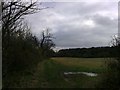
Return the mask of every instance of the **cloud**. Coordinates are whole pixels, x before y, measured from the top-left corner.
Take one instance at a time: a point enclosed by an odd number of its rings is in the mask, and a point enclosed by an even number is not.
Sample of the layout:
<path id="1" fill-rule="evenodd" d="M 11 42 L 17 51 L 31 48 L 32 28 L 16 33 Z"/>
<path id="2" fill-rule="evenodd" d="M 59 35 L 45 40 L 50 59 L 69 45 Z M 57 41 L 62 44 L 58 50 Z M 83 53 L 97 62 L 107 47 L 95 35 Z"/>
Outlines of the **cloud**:
<path id="1" fill-rule="evenodd" d="M 32 28 L 32 32 L 38 36 L 39 36 L 40 32 L 45 28 L 49 28 L 53 31 L 51 31 L 56 38 L 54 41 L 57 47 L 65 48 L 74 47 L 84 47 L 101 46 L 108 45 L 111 39 L 111 36 L 116 34 L 118 32 L 117 21 L 118 21 L 117 18 L 117 2 L 96 2 L 92 3 L 84 2 L 47 2 L 42 5 L 53 7 L 46 10 L 43 10 L 39 13 L 33 14 L 35 15 L 30 15 L 27 19 Z"/>

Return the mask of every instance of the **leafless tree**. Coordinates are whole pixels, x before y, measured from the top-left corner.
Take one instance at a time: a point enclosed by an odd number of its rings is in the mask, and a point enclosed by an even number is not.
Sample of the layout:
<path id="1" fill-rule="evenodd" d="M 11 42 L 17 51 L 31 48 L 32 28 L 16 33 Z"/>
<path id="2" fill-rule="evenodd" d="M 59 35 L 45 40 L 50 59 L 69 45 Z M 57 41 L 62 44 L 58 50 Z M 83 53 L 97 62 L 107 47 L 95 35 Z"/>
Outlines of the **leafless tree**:
<path id="1" fill-rule="evenodd" d="M 34 1 L 29 2 L 25 2 L 21 0 L 9 0 L 7 1 L 3 1 L 1 4 L 2 8 L 2 12 L 0 20 L 2 24 L 2 33 L 3 45 L 5 42 L 7 46 L 8 42 L 9 44 L 10 38 L 13 34 L 14 33 L 19 32 L 17 31 L 21 31 L 25 28 L 21 25 L 23 25 L 23 22 L 24 16 L 35 13 L 43 9 L 45 9 L 49 7 L 44 8 L 40 7 L 42 8 L 39 7 L 37 2 L 32 2 Z M 40 6 L 42 3 L 39 3 Z"/>
<path id="2" fill-rule="evenodd" d="M 119 37 L 116 35 L 115 34 L 112 38 L 112 39 L 111 43 L 113 47 L 118 46 L 120 45 L 120 37 Z"/>
<path id="3" fill-rule="evenodd" d="M 49 29 L 46 29 L 46 30 L 42 32 L 42 38 L 40 40 L 40 47 L 42 50 L 43 55 L 44 54 L 48 53 L 48 52 L 51 48 L 55 46 L 54 42 L 53 41 L 53 37 L 54 39 L 53 35 L 49 32 Z"/>

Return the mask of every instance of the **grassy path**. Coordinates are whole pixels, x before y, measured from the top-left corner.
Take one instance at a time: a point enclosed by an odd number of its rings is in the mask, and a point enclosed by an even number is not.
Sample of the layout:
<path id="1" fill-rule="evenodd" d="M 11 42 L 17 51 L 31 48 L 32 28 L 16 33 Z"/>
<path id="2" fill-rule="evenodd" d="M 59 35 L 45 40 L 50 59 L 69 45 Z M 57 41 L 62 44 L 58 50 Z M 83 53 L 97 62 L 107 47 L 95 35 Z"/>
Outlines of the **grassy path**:
<path id="1" fill-rule="evenodd" d="M 38 71 L 37 72 L 39 72 L 39 74 L 37 73 L 37 76 L 35 76 L 40 78 L 36 80 L 38 81 L 37 82 L 36 87 L 49 88 L 78 88 L 76 87 L 81 88 L 91 88 L 89 87 L 94 88 L 96 84 L 97 83 L 98 83 L 101 77 L 99 74 L 97 77 L 91 77 L 83 75 L 68 76 L 64 76 L 63 72 L 76 71 L 76 72 L 83 71 L 92 72 L 96 72 L 100 74 L 102 72 L 103 72 L 105 67 L 103 67 L 104 65 L 104 60 L 103 58 L 91 59 L 85 59 L 71 58 L 52 58 L 52 59 L 44 61 L 42 64 L 38 65 Z M 40 68 L 41 66 L 41 69 L 39 69 Z M 67 60 L 69 59 L 69 61 Z"/>
<path id="2" fill-rule="evenodd" d="M 105 60 L 102 58 L 95 58 L 97 59 L 87 58 L 88 59 L 84 58 L 53 58 L 49 60 L 45 60 L 39 63 L 38 64 L 34 69 L 29 70 L 25 72 L 19 73 L 14 74 L 9 81 L 11 81 L 8 83 L 15 87 L 32 88 L 94 88 L 97 83 L 98 83 L 101 78 L 100 73 L 105 71 L 104 62 Z M 83 75 L 77 75 L 69 76 L 71 75 L 66 76 L 62 73 L 66 72 L 70 72 L 71 71 L 78 72 L 82 71 L 93 72 L 99 73 L 99 75 L 96 77 L 91 77 Z"/>

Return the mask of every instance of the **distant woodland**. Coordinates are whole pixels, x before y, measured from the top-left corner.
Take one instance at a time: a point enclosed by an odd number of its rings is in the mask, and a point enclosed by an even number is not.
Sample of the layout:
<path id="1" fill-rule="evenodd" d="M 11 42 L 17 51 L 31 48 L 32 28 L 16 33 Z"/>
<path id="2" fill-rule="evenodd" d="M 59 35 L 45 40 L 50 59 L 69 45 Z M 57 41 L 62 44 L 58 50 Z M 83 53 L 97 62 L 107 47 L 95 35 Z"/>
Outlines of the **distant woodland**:
<path id="1" fill-rule="evenodd" d="M 53 55 L 55 57 L 73 57 L 88 58 L 97 58 L 104 57 L 102 58 L 109 57 L 115 57 L 117 54 L 117 47 L 112 47 L 106 46 L 108 47 L 98 47 L 84 48 L 77 48 L 63 49 L 60 50 Z"/>

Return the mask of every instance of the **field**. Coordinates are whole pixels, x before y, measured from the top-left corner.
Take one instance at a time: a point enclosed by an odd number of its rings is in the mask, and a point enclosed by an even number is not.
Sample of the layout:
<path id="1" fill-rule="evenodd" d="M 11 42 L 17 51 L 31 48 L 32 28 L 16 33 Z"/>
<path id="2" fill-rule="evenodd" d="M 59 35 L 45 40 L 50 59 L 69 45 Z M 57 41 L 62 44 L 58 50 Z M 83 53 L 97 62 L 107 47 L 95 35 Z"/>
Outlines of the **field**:
<path id="1" fill-rule="evenodd" d="M 65 57 L 67 58 L 52 58 L 48 60 L 44 60 L 44 61 L 39 63 L 37 67 L 32 70 L 27 71 L 27 73 L 22 74 L 15 74 L 16 78 L 15 78 L 13 74 L 13 77 L 11 77 L 12 82 L 10 81 L 9 83 L 13 83 L 17 82 L 19 84 L 15 85 L 17 84 L 11 86 L 20 87 L 27 87 L 31 88 L 35 87 L 40 88 L 93 88 L 98 84 L 101 79 L 101 75 L 104 71 L 105 73 L 105 61 L 107 61 L 103 58 L 69 58 Z M 67 76 L 63 74 L 65 72 L 93 72 L 98 74 L 98 76 L 92 77 L 81 74 L 79 75 L 67 75 Z M 17 77 L 20 76 L 21 75 L 21 78 L 19 78 Z M 19 80 L 21 81 L 16 81 Z"/>
<path id="2" fill-rule="evenodd" d="M 99 73 L 104 71 L 105 67 L 105 61 L 107 61 L 103 58 L 52 58 L 53 61 L 57 63 L 61 64 L 65 66 L 70 67 L 71 70 L 76 70 L 76 69 L 80 71 L 93 72 Z"/>

